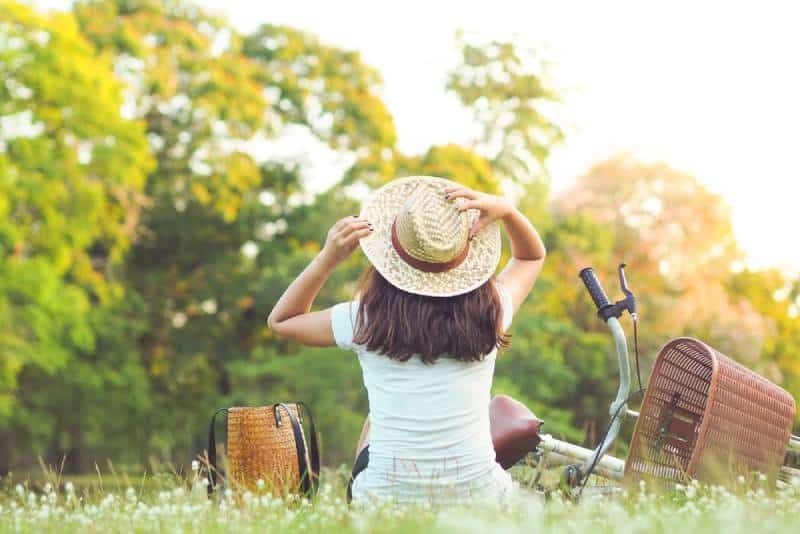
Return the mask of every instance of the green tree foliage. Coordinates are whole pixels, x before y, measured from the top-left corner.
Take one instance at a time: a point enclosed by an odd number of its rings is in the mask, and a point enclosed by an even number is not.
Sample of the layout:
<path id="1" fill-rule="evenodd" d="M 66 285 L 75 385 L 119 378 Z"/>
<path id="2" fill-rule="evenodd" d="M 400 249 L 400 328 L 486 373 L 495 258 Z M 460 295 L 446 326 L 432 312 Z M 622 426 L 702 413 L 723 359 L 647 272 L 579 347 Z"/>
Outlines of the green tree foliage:
<path id="1" fill-rule="evenodd" d="M 797 356 L 800 351 L 800 321 L 797 316 L 800 309 L 800 276 L 790 277 L 774 268 L 760 271 L 744 270 L 733 275 L 727 282 L 727 288 L 731 297 L 740 308 L 755 308 L 761 319 L 766 321 L 766 332 L 758 361 L 745 362 L 751 367 L 796 395 L 800 388 L 800 361 Z M 750 325 L 740 325 L 740 329 L 747 329 Z M 800 422 L 800 413 L 796 418 Z"/>
<path id="2" fill-rule="evenodd" d="M 255 320 L 252 326 L 253 347 L 229 365 L 233 395 L 237 401 L 255 403 L 284 399 L 303 399 L 317 411 L 317 424 L 325 443 L 325 461 L 334 464 L 350 460 L 352 444 L 350 437 L 358 434 L 366 412 L 366 395 L 360 384 L 360 369 L 352 354 L 334 349 L 324 351 L 300 347 L 280 339 L 264 328 L 264 318 L 286 287 L 318 251 L 329 227 L 339 218 L 360 212 L 359 202 L 351 193 L 361 187 L 378 184 L 394 174 L 394 145 L 396 138 L 393 120 L 378 94 L 381 81 L 377 71 L 362 62 L 359 53 L 325 45 L 312 35 L 282 26 L 264 25 L 244 39 L 244 53 L 258 66 L 259 78 L 271 99 L 275 128 L 264 133 L 278 141 L 289 135 L 301 135 L 318 154 L 334 153 L 341 162 L 342 179 L 333 187 L 320 191 L 310 185 L 308 161 L 272 161 L 261 166 L 273 220 L 259 221 L 252 239 L 259 244 L 259 253 L 251 263 L 246 298 L 252 300 Z M 320 307 L 353 298 L 357 289 L 356 281 L 366 264 L 358 254 L 337 271 L 316 300 Z"/>
<path id="3" fill-rule="evenodd" d="M 401 156 L 397 158 L 398 172 L 403 175 L 422 175 L 439 176 L 457 181 L 469 187 L 497 194 L 500 190 L 500 183 L 490 164 L 486 159 L 469 149 L 453 144 L 442 146 L 433 146 L 426 153 L 419 156 Z"/>
<path id="4" fill-rule="evenodd" d="M 720 197 L 709 192 L 692 177 L 662 164 L 643 164 L 623 154 L 595 166 L 557 200 L 559 212 L 565 217 L 590 214 L 598 224 L 609 229 L 614 237 L 610 260 L 597 264 L 607 277 L 612 276 L 615 263 L 622 260 L 628 263 L 639 287 L 646 288 L 641 295 L 644 316 L 659 317 L 657 322 L 648 323 L 646 341 L 662 340 L 671 333 L 680 332 L 704 338 L 724 352 L 757 355 L 765 332 L 754 309 L 736 307 L 726 293 L 725 283 L 734 265 L 742 259 L 733 236 L 729 208 Z M 741 331 L 741 324 L 748 324 L 746 331 Z"/>
<path id="5" fill-rule="evenodd" d="M 252 340 L 238 334 L 255 320 L 252 308 L 240 301 L 244 265 L 241 247 L 251 234 L 262 178 L 259 167 L 243 146 L 264 127 L 267 106 L 256 76 L 258 67 L 241 54 L 241 39 L 221 20 L 207 15 L 195 6 L 181 2 L 88 1 L 75 3 L 75 16 L 84 34 L 110 57 L 116 73 L 126 82 L 130 107 L 146 123 L 149 145 L 158 165 L 148 177 L 146 191 L 150 204 L 141 219 L 141 234 L 131 250 L 127 283 L 142 297 L 144 332 L 139 341 L 141 357 L 150 378 L 153 414 L 144 427 L 146 454 L 167 458 L 180 446 L 183 455 L 191 454 L 190 442 L 219 395 L 231 393 L 224 362 L 239 355 Z"/>
<path id="6" fill-rule="evenodd" d="M 477 44 L 458 36 L 458 43 L 463 59 L 462 63 L 450 73 L 447 86 L 472 113 L 480 129 L 480 135 L 474 142 L 474 148 L 491 162 L 499 176 L 523 182 L 546 175 L 546 161 L 552 145 L 564 139 L 562 129 L 546 114 L 547 105 L 558 102 L 558 94 L 548 85 L 544 70 L 545 65 L 533 51 L 522 49 L 510 41 L 493 41 Z"/>
<path id="7" fill-rule="evenodd" d="M 16 2 L 0 2 L 0 158 L 0 397 L 0 442 L 41 443 L 63 437 L 61 422 L 47 415 L 58 408 L 58 400 L 39 388 L 61 382 L 64 376 L 102 392 L 112 378 L 134 382 L 130 373 L 137 374 L 135 355 L 132 369 L 109 369 L 104 348 L 109 339 L 103 325 L 111 321 L 128 292 L 119 280 L 120 265 L 135 233 L 144 200 L 141 193 L 148 170 L 152 167 L 142 123 L 122 117 L 122 86 L 114 77 L 107 59 L 96 55 L 92 45 L 81 36 L 72 17 L 61 15 L 45 18 Z M 89 373 L 77 374 L 84 358 L 100 363 Z M 132 356 L 127 338 L 114 347 L 118 355 Z M 3 453 L 0 465 L 14 460 Z"/>
<path id="8" fill-rule="evenodd" d="M 368 159 L 394 142 L 394 127 L 390 116 L 374 92 L 379 80 L 375 71 L 363 64 L 357 54 L 322 45 L 312 36 L 285 27 L 263 26 L 243 39 L 223 22 L 184 2 L 79 2 L 74 10 L 83 30 L 98 46 L 114 55 L 115 70 L 127 80 L 135 113 L 147 122 L 147 135 L 159 165 L 150 176 L 146 190 L 153 203 L 142 217 L 142 235 L 131 251 L 129 282 L 147 303 L 146 332 L 141 341 L 143 358 L 151 377 L 155 416 L 148 425 L 153 455 L 169 458 L 176 454 L 190 455 L 197 450 L 196 438 L 211 409 L 221 402 L 236 403 L 253 396 L 237 377 L 249 374 L 248 361 L 258 366 L 259 356 L 252 352 L 263 344 L 276 344 L 290 354 L 298 350 L 274 339 L 264 328 L 264 315 L 297 270 L 288 269 L 309 260 L 328 225 L 345 213 L 319 206 L 306 183 L 306 162 L 263 157 L 260 152 L 301 131 L 306 143 L 326 146 L 357 160 Z M 270 402 L 276 394 L 270 388 L 260 393 L 261 402 Z"/>

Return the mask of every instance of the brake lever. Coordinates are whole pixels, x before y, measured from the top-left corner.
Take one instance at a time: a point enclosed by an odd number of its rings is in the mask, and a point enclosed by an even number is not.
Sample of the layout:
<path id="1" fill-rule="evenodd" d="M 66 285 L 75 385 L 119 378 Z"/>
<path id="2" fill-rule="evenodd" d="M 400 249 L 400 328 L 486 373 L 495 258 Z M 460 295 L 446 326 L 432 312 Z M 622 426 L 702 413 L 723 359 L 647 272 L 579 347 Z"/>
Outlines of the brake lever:
<path id="1" fill-rule="evenodd" d="M 625 269 L 626 265 L 625 263 L 619 263 L 618 270 L 621 290 L 625 294 L 624 305 L 635 321 L 637 317 L 635 298 L 633 292 L 629 289 L 624 269 Z"/>
<path id="2" fill-rule="evenodd" d="M 632 293 L 628 287 L 625 273 L 624 268 L 625 270 L 626 264 L 621 262 L 618 267 L 618 271 L 619 275 L 621 289 L 623 293 L 627 296 L 632 296 Z"/>

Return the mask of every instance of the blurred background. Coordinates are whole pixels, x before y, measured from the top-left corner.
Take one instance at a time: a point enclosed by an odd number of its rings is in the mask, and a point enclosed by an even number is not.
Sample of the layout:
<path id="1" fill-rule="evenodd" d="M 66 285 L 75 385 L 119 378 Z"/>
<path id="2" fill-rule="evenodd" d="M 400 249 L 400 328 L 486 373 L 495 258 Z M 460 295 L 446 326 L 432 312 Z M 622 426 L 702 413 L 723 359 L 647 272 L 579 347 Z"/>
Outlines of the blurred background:
<path id="1" fill-rule="evenodd" d="M 607 407 L 617 388 L 614 348 L 576 274 L 592 264 L 616 298 L 615 265 L 624 260 L 640 303 L 640 344 L 645 378 L 661 344 L 682 335 L 698 337 L 799 396 L 800 385 L 800 252 L 794 233 L 800 173 L 796 150 L 800 120 L 800 72 L 794 67 L 800 44 L 788 3 L 496 2 L 292 2 L 108 0 L 23 2 L 0 0 L 0 472 L 24 473 L 43 461 L 77 474 L 111 462 L 128 472 L 187 466 L 204 448 L 209 417 L 217 407 L 303 399 L 315 412 L 327 466 L 349 462 L 368 405 L 355 355 L 336 349 L 307 349 L 274 337 L 265 327 L 265 318 L 286 286 L 316 254 L 330 224 L 357 211 L 369 191 L 398 176 L 430 173 L 511 197 L 542 233 L 550 254 L 537 287 L 514 319 L 512 346 L 499 357 L 494 391 L 518 397 L 546 421 L 547 432 L 580 443 L 595 443 L 608 421 Z M 352 298 L 365 260 L 358 252 L 328 282 L 316 302 L 319 308 Z"/>

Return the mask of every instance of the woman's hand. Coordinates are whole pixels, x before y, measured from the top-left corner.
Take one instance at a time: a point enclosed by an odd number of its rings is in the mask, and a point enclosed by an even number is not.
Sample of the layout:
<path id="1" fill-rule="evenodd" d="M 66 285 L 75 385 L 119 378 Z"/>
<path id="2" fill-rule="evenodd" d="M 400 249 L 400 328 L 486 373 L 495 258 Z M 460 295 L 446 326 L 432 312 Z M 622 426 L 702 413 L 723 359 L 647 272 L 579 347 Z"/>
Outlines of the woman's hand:
<path id="1" fill-rule="evenodd" d="M 268 325 L 275 333 L 308 346 L 335 346 L 335 341 L 331 326 L 331 309 L 312 312 L 311 307 L 316 296 L 336 265 L 347 258 L 358 245 L 358 240 L 369 235 L 373 229 L 369 222 L 354 216 L 338 220 L 329 231 L 323 249 L 295 280 L 288 287 L 275 305 L 267 320 Z"/>
<path id="2" fill-rule="evenodd" d="M 336 222 L 329 230 L 327 236 L 326 241 L 320 254 L 323 258 L 330 261 L 334 264 L 340 263 L 349 257 L 357 247 L 360 239 L 370 235 L 373 230 L 371 223 L 356 216 L 348 216 Z"/>
<path id="3" fill-rule="evenodd" d="M 484 227 L 494 221 L 502 218 L 512 212 L 513 206 L 508 200 L 502 197 L 475 191 L 465 187 L 447 187 L 445 190 L 445 198 L 451 200 L 458 198 L 468 199 L 459 206 L 459 211 L 463 211 L 467 209 L 476 209 L 480 210 L 480 216 L 475 222 L 470 231 L 470 239 Z"/>

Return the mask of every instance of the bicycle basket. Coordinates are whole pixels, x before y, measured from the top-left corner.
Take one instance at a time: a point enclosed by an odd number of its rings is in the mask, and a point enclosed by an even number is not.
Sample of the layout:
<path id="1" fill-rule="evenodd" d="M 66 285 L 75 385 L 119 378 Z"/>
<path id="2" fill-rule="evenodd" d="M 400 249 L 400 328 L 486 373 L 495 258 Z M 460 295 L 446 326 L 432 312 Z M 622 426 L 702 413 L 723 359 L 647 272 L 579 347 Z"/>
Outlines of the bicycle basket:
<path id="1" fill-rule="evenodd" d="M 758 471 L 773 479 L 777 476 L 789 442 L 796 408 L 794 399 L 784 390 L 700 341 L 690 338 L 678 338 L 667 343 L 658 354 L 635 428 L 625 467 L 625 481 L 637 483 L 641 480 L 665 487 L 693 478 L 703 481 L 723 484 L 731 482 L 738 475 Z"/>

